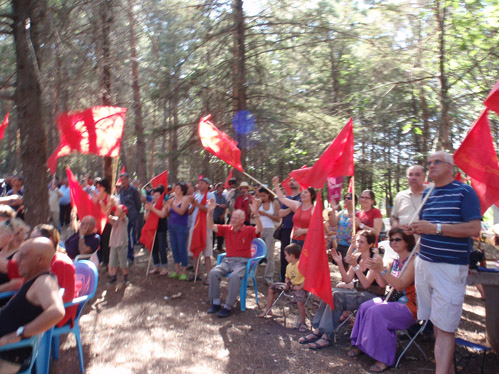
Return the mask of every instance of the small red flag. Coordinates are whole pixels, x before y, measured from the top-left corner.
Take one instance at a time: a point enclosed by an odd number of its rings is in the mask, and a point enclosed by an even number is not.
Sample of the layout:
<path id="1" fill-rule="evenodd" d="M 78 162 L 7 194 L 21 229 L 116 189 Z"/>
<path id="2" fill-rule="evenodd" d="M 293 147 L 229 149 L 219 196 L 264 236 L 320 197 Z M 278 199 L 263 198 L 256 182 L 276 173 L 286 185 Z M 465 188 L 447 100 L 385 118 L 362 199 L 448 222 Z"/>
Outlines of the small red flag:
<path id="1" fill-rule="evenodd" d="M 499 79 L 494 86 L 486 99 L 484 103 L 487 108 L 494 111 L 499 115 Z"/>
<path id="2" fill-rule="evenodd" d="M 229 182 L 232 177 L 233 179 L 233 173 L 234 169 L 231 169 L 231 170 L 224 184 L 224 188 L 227 189 L 231 188 L 230 187 Z"/>
<path id="3" fill-rule="evenodd" d="M 241 172 L 244 173 L 240 158 L 241 158 L 241 152 L 234 140 L 226 134 L 218 129 L 209 121 L 211 114 L 200 120 L 198 128 L 199 137 L 203 146 L 206 150 Z"/>
<path id="4" fill-rule="evenodd" d="M 324 237 L 324 229 L 322 211 L 322 205 L 321 194 L 318 192 L 317 200 L 301 254 L 298 269 L 305 278 L 304 289 L 312 293 L 317 296 L 326 303 L 334 310 L 334 306 L 326 245 Z"/>
<path id="5" fill-rule="evenodd" d="M 120 175 L 126 173 L 126 169 L 124 165 L 121 170 Z"/>
<path id="6" fill-rule="evenodd" d="M 480 200 L 482 216 L 492 204 L 499 204 L 499 164 L 492 137 L 488 120 L 487 108 L 473 125 L 471 129 L 454 155 L 454 161 L 456 165 L 470 177 L 471 183 L 477 194 Z"/>
<path id="7" fill-rule="evenodd" d="M 68 165 L 66 169 L 69 184 L 72 207 L 77 211 L 80 220 L 86 216 L 91 216 L 95 218 L 96 222 L 96 227 L 99 233 L 101 233 L 107 221 L 107 217 L 100 205 L 94 202 L 90 197 L 86 191 L 82 188 L 77 179 L 71 171 Z"/>
<path id="8" fill-rule="evenodd" d="M 150 211 L 147 219 L 142 229 L 141 234 L 139 241 L 150 251 L 152 250 L 159 221 L 159 216 L 155 213 Z M 156 209 L 161 210 L 163 207 L 163 203 L 166 190 L 159 198 L 154 205 Z"/>
<path id="9" fill-rule="evenodd" d="M 59 115 L 57 119 L 57 124 L 60 135 L 60 144 L 48 159 L 47 164 L 52 174 L 56 172 L 58 158 L 69 154 L 74 151 L 86 154 L 94 154 L 101 156 L 115 157 L 119 156 L 120 150 L 121 140 L 123 133 L 126 112 L 126 108 L 106 106 L 95 106 L 80 112 L 66 112 Z"/>
<path id="10" fill-rule="evenodd" d="M 3 138 L 4 134 L 4 132 L 8 124 L 9 117 L 9 113 L 7 113 L 4 118 L 1 125 L 0 126 L 0 141 Z"/>
<path id="11" fill-rule="evenodd" d="M 193 230 L 190 250 L 193 254 L 193 258 L 197 258 L 201 252 L 205 249 L 206 245 L 207 235 L 207 213 L 198 208 Z M 207 197 L 208 191 L 206 191 L 200 204 L 205 206 L 207 202 Z"/>
<path id="12" fill-rule="evenodd" d="M 151 184 L 152 188 L 155 188 L 159 186 L 159 185 L 163 185 L 165 187 L 165 191 L 167 189 L 168 185 L 168 170 L 166 170 L 163 172 L 151 179 Z"/>
<path id="13" fill-rule="evenodd" d="M 354 153 L 353 119 L 351 118 L 331 144 L 320 157 L 311 168 L 299 170 L 294 170 L 289 174 L 304 187 L 310 186 L 316 188 L 322 188 L 328 177 L 351 176 L 354 174 L 354 161 L 353 157 Z"/>

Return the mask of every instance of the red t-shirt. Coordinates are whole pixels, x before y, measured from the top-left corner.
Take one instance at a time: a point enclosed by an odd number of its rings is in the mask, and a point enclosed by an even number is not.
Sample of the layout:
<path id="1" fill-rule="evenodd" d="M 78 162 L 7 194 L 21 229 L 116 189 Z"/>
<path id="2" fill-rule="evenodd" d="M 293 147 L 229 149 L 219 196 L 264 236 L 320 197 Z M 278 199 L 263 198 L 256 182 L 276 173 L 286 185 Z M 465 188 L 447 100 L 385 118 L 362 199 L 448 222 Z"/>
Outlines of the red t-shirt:
<path id="1" fill-rule="evenodd" d="M 75 297 L 75 266 L 69 257 L 65 254 L 57 251 L 52 259 L 50 272 L 57 276 L 59 287 L 65 289 L 63 297 L 63 302 L 71 302 Z M 57 324 L 58 328 L 64 325 L 72 318 L 74 318 L 77 308 L 77 306 L 73 306 L 66 309 L 65 315 L 61 321 Z"/>
<path id="2" fill-rule="evenodd" d="M 243 225 L 238 231 L 234 231 L 233 227 L 230 225 L 216 225 L 218 229 L 217 235 L 225 237 L 226 243 L 226 257 L 236 257 L 251 258 L 251 243 L 257 236 L 255 227 Z"/>
<path id="3" fill-rule="evenodd" d="M 245 222 L 249 222 L 250 220 L 250 211 L 249 206 L 251 203 L 251 195 L 250 195 L 245 196 L 241 195 L 236 198 L 234 205 L 235 210 L 236 209 L 240 209 L 244 211 L 245 213 Z"/>
<path id="4" fill-rule="evenodd" d="M 374 219 L 378 218 L 382 218 L 382 214 L 380 210 L 376 208 L 371 208 L 370 210 L 366 212 L 361 210 L 356 213 L 356 215 L 363 224 L 368 226 L 369 227 L 374 227 Z"/>
<path id="5" fill-rule="evenodd" d="M 309 227 L 312 215 L 313 207 L 310 208 L 306 210 L 302 210 L 302 209 L 301 205 L 295 212 L 293 218 L 293 229 L 298 228 L 304 228 L 304 229 Z M 298 240 L 305 240 L 306 236 L 306 234 L 299 236 L 295 236 L 293 231 L 293 239 Z"/>

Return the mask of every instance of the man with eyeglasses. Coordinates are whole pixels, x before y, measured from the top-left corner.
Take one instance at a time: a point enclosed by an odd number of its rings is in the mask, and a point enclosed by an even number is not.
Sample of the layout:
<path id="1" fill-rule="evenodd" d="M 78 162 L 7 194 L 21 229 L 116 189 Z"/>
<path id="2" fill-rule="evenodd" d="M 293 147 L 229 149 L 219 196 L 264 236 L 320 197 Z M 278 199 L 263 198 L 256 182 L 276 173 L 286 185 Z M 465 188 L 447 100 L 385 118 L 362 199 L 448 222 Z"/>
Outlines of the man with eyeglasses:
<path id="1" fill-rule="evenodd" d="M 413 165 L 408 168 L 406 174 L 409 187 L 407 190 L 401 191 L 396 195 L 393 209 L 390 220 L 391 227 L 393 228 L 408 224 L 420 205 L 422 201 L 423 192 L 425 188 L 424 184 L 425 178 L 425 172 L 423 167 L 419 165 Z M 417 221 L 418 217 L 414 220 Z"/>
<path id="2" fill-rule="evenodd" d="M 429 176 L 436 186 L 420 212 L 420 221 L 404 227 L 409 233 L 421 235 L 420 249 L 415 264 L 415 280 L 418 309 L 418 319 L 431 321 L 434 325 L 436 373 L 454 373 L 454 363 L 455 333 L 460 321 L 466 286 L 470 253 L 472 249 L 472 238 L 479 236 L 481 215 L 479 199 L 472 187 L 455 180 L 453 174 L 453 156 L 440 150 L 429 157 Z"/>

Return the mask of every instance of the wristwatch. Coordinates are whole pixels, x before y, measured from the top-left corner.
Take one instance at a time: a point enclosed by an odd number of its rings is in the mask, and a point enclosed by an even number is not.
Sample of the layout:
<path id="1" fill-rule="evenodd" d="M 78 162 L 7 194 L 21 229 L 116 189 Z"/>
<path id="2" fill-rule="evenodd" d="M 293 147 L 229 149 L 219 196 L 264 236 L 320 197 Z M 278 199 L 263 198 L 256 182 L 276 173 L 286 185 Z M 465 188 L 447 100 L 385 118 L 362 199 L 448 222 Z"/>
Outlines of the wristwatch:
<path id="1" fill-rule="evenodd" d="M 436 226 L 436 235 L 442 235 L 442 225 L 441 223 L 437 223 Z"/>
<path id="2" fill-rule="evenodd" d="M 24 335 L 24 326 L 20 326 L 16 331 L 16 336 L 20 337 L 22 339 L 24 338 L 23 333 Z"/>
<path id="3" fill-rule="evenodd" d="M 353 268 L 354 271 L 358 271 L 360 269 L 360 265 L 357 265 L 354 267 Z"/>

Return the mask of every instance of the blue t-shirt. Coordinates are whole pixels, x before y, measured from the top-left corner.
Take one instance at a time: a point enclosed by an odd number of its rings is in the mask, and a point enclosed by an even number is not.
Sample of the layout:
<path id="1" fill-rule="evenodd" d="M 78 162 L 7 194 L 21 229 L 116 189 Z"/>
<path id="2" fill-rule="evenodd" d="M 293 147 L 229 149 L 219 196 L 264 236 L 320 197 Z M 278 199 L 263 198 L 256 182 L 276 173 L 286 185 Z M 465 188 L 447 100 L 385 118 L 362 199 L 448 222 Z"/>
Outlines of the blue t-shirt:
<path id="1" fill-rule="evenodd" d="M 457 181 L 454 181 L 445 186 L 435 188 L 420 212 L 420 220 L 425 220 L 432 223 L 451 224 L 462 223 L 481 219 L 480 203 L 477 194 L 471 186 Z M 427 234 L 422 234 L 421 239 L 419 257 L 427 261 L 433 262 L 465 265 L 469 265 L 469 256 L 472 249 L 472 238 L 455 238 L 441 235 Z M 429 189 L 426 189 L 422 198 L 428 193 Z"/>

